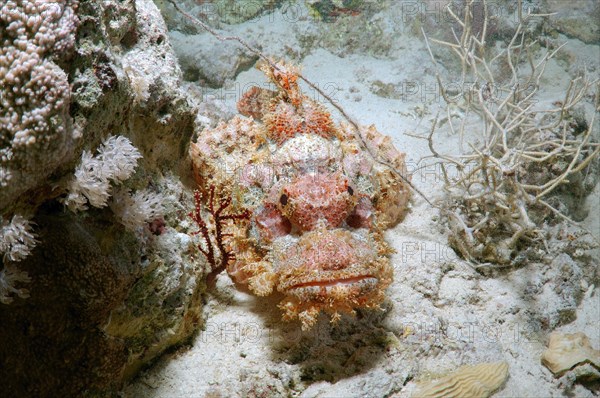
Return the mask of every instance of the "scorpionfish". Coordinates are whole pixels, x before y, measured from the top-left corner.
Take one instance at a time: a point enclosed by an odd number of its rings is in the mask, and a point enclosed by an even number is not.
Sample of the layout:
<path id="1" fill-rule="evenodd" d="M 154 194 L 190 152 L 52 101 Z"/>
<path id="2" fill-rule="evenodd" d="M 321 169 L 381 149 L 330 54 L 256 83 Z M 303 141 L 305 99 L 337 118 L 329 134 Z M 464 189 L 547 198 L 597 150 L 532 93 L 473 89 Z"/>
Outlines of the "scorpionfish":
<path id="1" fill-rule="evenodd" d="M 210 189 L 218 188 L 220 195 L 228 197 L 233 208 L 243 209 L 248 218 L 242 222 L 227 223 L 219 239 L 226 240 L 227 250 L 232 253 L 224 267 L 237 286 L 259 296 L 266 296 L 278 291 L 284 296 L 280 304 L 284 320 L 300 320 L 303 329 L 310 329 L 316 322 L 321 312 L 331 315 L 331 322 L 337 322 L 343 313 L 354 315 L 358 308 L 378 308 L 385 297 L 385 289 L 392 283 L 391 247 L 384 241 L 382 231 L 398 223 L 405 214 L 410 196 L 406 173 L 402 179 L 396 171 L 405 172 L 404 155 L 394 147 L 389 137 L 378 132 L 374 126 L 362 127 L 360 134 L 348 123 L 335 123 L 325 107 L 302 92 L 298 84 L 299 74 L 297 67 L 283 62 L 262 64 L 261 68 L 273 84 L 274 90 L 254 86 L 244 94 L 237 105 L 240 113 L 227 123 L 221 122 L 217 127 L 204 130 L 190 147 L 194 176 L 205 198 Z"/>

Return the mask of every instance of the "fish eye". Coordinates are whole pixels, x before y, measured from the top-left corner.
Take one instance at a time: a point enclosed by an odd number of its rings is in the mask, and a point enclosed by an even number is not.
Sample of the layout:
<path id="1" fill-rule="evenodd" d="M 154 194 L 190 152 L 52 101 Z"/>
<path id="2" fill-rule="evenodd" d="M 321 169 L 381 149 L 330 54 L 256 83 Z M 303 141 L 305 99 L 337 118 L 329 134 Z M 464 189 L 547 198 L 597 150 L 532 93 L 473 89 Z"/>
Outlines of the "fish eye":
<path id="1" fill-rule="evenodd" d="M 287 204 L 288 200 L 288 196 L 286 194 L 282 194 L 280 197 L 279 201 L 282 206 L 288 205 Z"/>
<path id="2" fill-rule="evenodd" d="M 350 186 L 347 187 L 347 192 L 352 196 L 354 193 L 354 191 L 352 187 Z"/>

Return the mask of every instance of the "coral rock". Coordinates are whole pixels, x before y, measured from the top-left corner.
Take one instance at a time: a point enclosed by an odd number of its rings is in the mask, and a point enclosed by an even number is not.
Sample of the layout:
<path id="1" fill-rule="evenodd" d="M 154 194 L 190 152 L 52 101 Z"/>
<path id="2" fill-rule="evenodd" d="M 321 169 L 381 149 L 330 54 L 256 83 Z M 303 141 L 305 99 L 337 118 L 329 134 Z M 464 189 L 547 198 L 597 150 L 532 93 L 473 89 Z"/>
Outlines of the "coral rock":
<path id="1" fill-rule="evenodd" d="M 6 300 L 3 291 L 10 282 L 9 299 L 15 300 L 11 305 L 0 304 L 0 374 L 3 396 L 67 397 L 114 396 L 122 384 L 166 349 L 188 339 L 201 323 L 203 276 L 189 256 L 189 238 L 184 225 L 179 233 L 169 226 L 166 233 L 156 236 L 147 233 L 129 232 L 117 223 L 128 219 L 137 225 L 145 223 L 158 204 L 144 195 L 136 199 L 145 203 L 143 217 L 122 217 L 133 208 L 122 202 L 112 209 L 75 214 L 63 210 L 56 199 L 68 194 L 65 189 L 84 150 L 90 154 L 108 135 L 125 136 L 145 155 L 138 165 L 136 180 L 121 185 L 122 192 L 144 186 L 166 193 L 163 203 L 168 209 L 167 223 L 173 225 L 185 215 L 174 207 L 187 197 L 174 167 L 185 155 L 196 114 L 181 91 L 180 74 L 160 12 L 151 0 L 53 1 L 13 0 L 0 2 L 0 201 L 0 235 L 8 233 L 17 239 L 3 240 L 7 247 L 0 249 L 7 258 L 0 260 L 0 301 Z M 110 173 L 113 182 L 122 181 L 135 164 L 110 163 L 117 168 L 95 170 Z M 14 220 L 16 214 L 32 215 L 33 231 L 13 225 L 8 232 L 4 221 Z M 28 282 L 29 298 L 23 299 L 22 283 Z M 40 242 L 29 254 L 25 249 L 32 248 L 32 236 Z M 118 154 L 105 146 L 104 156 Z M 13 262 L 27 254 L 18 265 Z"/>
<path id="2" fill-rule="evenodd" d="M 78 19 L 75 14 L 75 2 L 63 0 L 50 2 L 29 1 L 1 2 L 0 11 L 0 84 L 0 208 L 10 207 L 18 196 L 44 182 L 51 173 L 69 157 L 75 144 L 76 134 L 72 127 L 72 120 L 68 113 L 71 93 L 67 74 L 57 63 L 66 62 L 73 47 Z"/>

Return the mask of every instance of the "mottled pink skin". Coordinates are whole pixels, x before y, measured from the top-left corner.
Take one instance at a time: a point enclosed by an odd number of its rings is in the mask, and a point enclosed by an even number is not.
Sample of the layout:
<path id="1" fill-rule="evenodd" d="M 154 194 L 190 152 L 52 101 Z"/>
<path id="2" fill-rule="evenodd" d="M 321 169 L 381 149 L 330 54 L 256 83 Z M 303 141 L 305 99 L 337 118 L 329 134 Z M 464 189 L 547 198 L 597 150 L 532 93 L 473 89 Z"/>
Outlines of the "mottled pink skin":
<path id="1" fill-rule="evenodd" d="M 349 226 L 353 228 L 365 228 L 370 229 L 373 224 L 373 217 L 375 210 L 371 202 L 368 197 L 362 196 L 350 215 L 347 217 L 346 221 Z"/>
<path id="2" fill-rule="evenodd" d="M 355 207 L 356 201 L 354 190 L 347 177 L 338 173 L 330 175 L 316 173 L 300 175 L 281 189 L 281 195 L 279 199 L 279 209 L 292 223 L 302 231 L 309 231 L 315 229 L 320 221 L 325 228 L 338 228 Z"/>
<path id="3" fill-rule="evenodd" d="M 263 207 L 263 208 L 259 210 L 254 219 L 258 228 L 261 239 L 266 242 L 269 242 L 279 237 L 285 236 L 291 232 L 292 226 L 290 222 L 279 210 L 275 204 L 266 202 Z"/>
<path id="4" fill-rule="evenodd" d="M 289 248 L 286 253 L 286 257 L 299 264 L 294 264 L 308 272 L 313 271 L 325 272 L 342 270 L 351 265 L 356 263 L 359 257 L 358 252 L 357 242 L 345 240 L 334 233 L 321 233 L 319 241 L 311 241 L 310 244 L 297 245 Z"/>
<path id="5" fill-rule="evenodd" d="M 368 175 L 372 172 L 373 166 L 373 161 L 366 156 L 364 152 L 357 150 L 349 150 L 343 158 L 342 163 L 343 168 L 346 174 L 350 176 L 355 177 L 359 175 Z"/>
<path id="6" fill-rule="evenodd" d="M 241 168 L 239 176 L 239 181 L 241 185 L 247 188 L 249 187 L 256 186 L 266 189 L 273 184 L 275 174 L 273 165 L 261 163 L 256 164 L 248 164 Z"/>

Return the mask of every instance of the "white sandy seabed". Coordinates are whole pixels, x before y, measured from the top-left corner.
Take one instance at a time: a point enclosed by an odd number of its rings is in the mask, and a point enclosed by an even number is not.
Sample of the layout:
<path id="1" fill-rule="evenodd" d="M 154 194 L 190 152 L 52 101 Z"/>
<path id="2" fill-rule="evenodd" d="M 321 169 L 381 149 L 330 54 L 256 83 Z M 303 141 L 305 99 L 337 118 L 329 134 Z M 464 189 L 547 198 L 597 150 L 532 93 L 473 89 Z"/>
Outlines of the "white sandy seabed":
<path id="1" fill-rule="evenodd" d="M 451 372 L 461 365 L 503 360 L 509 363 L 509 380 L 493 397 L 544 397 L 565 396 L 564 386 L 539 362 L 550 331 L 583 332 L 589 336 L 595 348 L 600 348 L 600 305 L 598 289 L 593 283 L 593 264 L 584 270 L 568 291 L 578 291 L 582 298 L 577 304 L 563 294 L 562 262 L 570 259 L 559 256 L 549 265 L 535 263 L 485 277 L 456 255 L 447 243 L 447 233 L 437 220 L 438 212 L 415 193 L 410 212 L 402 223 L 385 234 L 397 252 L 392 258 L 396 279 L 388 291 L 388 298 L 381 313 L 365 313 L 357 319 L 343 319 L 340 326 L 331 327 L 324 318 L 313 331 L 301 333 L 297 323 L 283 323 L 276 305 L 280 297 L 258 298 L 236 291 L 228 277 L 223 274 L 218 280 L 216 291 L 207 296 L 205 326 L 190 346 L 164 356 L 156 365 L 142 373 L 124 392 L 125 397 L 262 397 L 281 396 L 318 397 L 408 397 L 416 391 L 418 382 Z M 401 31 L 391 56 L 379 59 L 354 53 L 341 57 L 325 49 L 312 49 L 301 61 L 303 74 L 331 94 L 346 111 L 362 124 L 375 124 L 378 130 L 391 136 L 399 149 L 407 153 L 407 162 L 414 168 L 425 165 L 430 154 L 426 141 L 405 134 L 426 134 L 437 109 L 445 104 L 435 91 L 434 68 L 422 40 Z M 285 58 L 285 48 L 298 46 L 297 37 L 307 28 L 300 23 L 291 24 L 278 13 L 256 19 L 230 29 L 235 34 L 261 41 L 263 52 Z M 569 75 L 567 64 L 551 61 L 547 69 L 542 100 L 551 102 L 561 97 Z M 414 173 L 413 183 L 432 200 L 441 198 L 442 184 L 440 172 L 431 166 Z M 600 237 L 599 186 L 585 203 L 591 209 L 586 225 Z M 226 84 L 230 93 L 253 82 L 264 83 L 266 78 L 253 68 L 238 75 L 236 81 Z M 564 37 L 575 56 L 600 59 L 600 48 Z M 393 99 L 378 97 L 372 88 L 375 80 L 395 84 L 405 94 Z M 436 143 L 439 152 L 457 153 L 457 138 L 440 129 Z M 570 305 L 576 306 L 576 319 L 568 324 L 552 326 L 561 310 Z M 576 383 L 570 390 L 571 396 L 590 397 L 598 395 Z M 235 96 L 226 97 L 226 105 L 233 113 Z M 597 250 L 591 253 L 595 265 L 600 256 Z M 417 82 L 409 87 L 402 82 Z"/>

